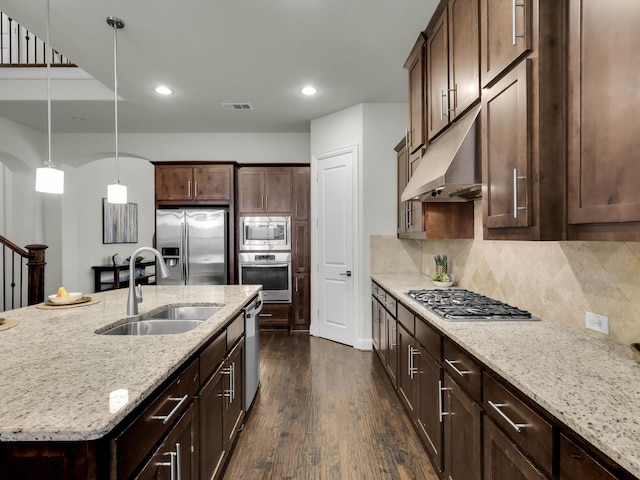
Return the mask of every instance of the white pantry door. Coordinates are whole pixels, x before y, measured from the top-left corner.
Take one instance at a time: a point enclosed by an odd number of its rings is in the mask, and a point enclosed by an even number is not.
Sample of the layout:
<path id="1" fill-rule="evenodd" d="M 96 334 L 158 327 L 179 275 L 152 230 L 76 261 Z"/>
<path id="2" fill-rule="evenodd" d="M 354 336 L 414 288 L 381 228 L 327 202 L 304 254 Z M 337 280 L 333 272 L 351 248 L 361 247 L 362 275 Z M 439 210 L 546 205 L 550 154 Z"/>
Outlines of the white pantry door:
<path id="1" fill-rule="evenodd" d="M 318 263 L 317 296 L 317 334 L 321 337 L 351 346 L 355 345 L 355 325 L 354 310 L 355 298 L 354 279 L 352 275 L 354 250 L 354 230 L 355 224 L 353 202 L 353 172 L 357 157 L 357 148 L 351 147 L 317 157 L 317 188 L 316 192 L 317 208 L 317 259 Z"/>

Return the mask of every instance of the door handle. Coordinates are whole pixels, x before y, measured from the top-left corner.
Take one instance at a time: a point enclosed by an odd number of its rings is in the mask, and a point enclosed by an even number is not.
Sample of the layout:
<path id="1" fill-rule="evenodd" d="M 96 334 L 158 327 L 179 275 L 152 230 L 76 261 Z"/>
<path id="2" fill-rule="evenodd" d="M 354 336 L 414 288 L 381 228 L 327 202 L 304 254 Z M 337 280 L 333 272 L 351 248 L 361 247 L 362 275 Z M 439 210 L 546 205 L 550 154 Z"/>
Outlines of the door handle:
<path id="1" fill-rule="evenodd" d="M 347 272 L 341 273 L 338 275 L 343 276 L 351 277 L 352 274 L 350 270 L 345 271 Z"/>

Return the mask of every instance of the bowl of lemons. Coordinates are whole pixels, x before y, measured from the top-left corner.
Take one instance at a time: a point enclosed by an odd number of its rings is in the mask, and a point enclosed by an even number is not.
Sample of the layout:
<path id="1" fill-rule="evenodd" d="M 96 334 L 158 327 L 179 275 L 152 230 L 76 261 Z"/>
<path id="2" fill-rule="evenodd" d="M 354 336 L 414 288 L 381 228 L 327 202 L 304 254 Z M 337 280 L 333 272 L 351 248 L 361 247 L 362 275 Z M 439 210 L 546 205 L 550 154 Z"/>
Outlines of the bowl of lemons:
<path id="1" fill-rule="evenodd" d="M 56 294 L 50 295 L 49 294 L 48 299 L 49 303 L 57 305 L 64 305 L 74 303 L 81 299 L 82 295 L 82 292 L 68 292 L 64 287 L 60 287 Z"/>

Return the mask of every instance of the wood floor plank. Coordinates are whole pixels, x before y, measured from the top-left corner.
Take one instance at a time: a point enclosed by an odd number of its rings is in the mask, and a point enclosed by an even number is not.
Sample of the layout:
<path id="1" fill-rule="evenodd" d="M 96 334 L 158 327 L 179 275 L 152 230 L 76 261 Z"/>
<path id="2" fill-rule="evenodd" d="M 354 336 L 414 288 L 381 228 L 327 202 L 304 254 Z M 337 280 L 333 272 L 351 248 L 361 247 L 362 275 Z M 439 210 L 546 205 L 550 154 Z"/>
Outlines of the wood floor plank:
<path id="1" fill-rule="evenodd" d="M 304 480 L 434 480 L 438 479 L 379 361 L 372 352 L 365 352 L 306 334 L 292 334 L 276 332 L 261 333 L 261 384 L 251 413 L 240 436 L 223 480 L 253 479 Z"/>

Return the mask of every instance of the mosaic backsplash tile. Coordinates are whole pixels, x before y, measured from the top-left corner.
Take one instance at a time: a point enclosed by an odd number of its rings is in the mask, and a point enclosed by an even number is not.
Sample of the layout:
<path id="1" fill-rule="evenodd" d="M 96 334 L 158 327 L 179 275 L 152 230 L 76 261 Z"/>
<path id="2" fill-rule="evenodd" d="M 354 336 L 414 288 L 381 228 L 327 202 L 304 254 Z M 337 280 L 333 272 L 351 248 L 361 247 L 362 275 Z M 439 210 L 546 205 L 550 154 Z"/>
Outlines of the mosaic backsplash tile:
<path id="1" fill-rule="evenodd" d="M 640 341 L 640 243 L 624 242 L 550 242 L 486 241 L 482 239 L 482 216 L 480 202 L 476 202 L 475 217 L 475 240 L 418 241 L 412 240 L 399 240 L 393 236 L 371 236 L 371 273 L 409 273 L 424 272 L 425 267 L 435 272 L 434 255 L 445 254 L 449 259 L 449 271 L 455 275 L 456 285 L 497 299 L 528 310 L 546 320 L 562 322 L 584 330 L 585 310 L 610 317 L 610 340 L 624 344 Z M 416 251 L 421 251 L 418 261 Z"/>

